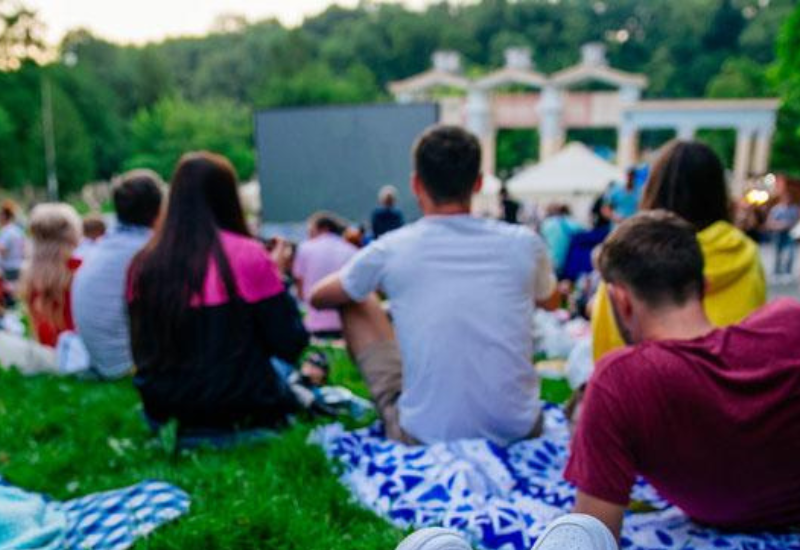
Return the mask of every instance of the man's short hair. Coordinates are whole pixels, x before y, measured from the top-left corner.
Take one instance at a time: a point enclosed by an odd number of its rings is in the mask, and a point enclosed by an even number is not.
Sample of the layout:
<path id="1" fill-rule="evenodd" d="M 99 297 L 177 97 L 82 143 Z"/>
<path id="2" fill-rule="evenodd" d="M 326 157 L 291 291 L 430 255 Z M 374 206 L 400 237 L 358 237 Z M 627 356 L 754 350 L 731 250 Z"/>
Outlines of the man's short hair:
<path id="1" fill-rule="evenodd" d="M 162 194 L 163 180 L 154 172 L 149 170 L 137 169 L 122 175 L 113 187 L 113 201 L 119 223 L 151 227 L 159 215 L 162 202 Z"/>
<path id="2" fill-rule="evenodd" d="M 380 190 L 378 195 L 378 199 L 380 204 L 386 206 L 393 206 L 395 202 L 397 195 L 397 190 L 395 186 L 391 185 L 384 185 Z"/>
<path id="3" fill-rule="evenodd" d="M 347 222 L 337 215 L 331 212 L 325 211 L 320 211 L 315 213 L 309 218 L 308 223 L 310 226 L 318 230 L 326 231 L 333 234 L 342 236 L 347 227 Z"/>
<path id="4" fill-rule="evenodd" d="M 640 213 L 621 223 L 601 247 L 597 266 L 606 283 L 626 285 L 642 301 L 654 308 L 671 305 L 681 306 L 693 299 L 703 299 L 705 282 L 703 273 L 704 261 L 701 249 L 693 226 L 674 214 L 663 210 L 655 210 Z"/>
<path id="5" fill-rule="evenodd" d="M 475 183 L 480 175 L 481 157 L 480 143 L 474 135 L 459 127 L 442 125 L 429 128 L 417 140 L 413 149 L 414 168 L 425 188 L 436 203 L 462 202 L 470 198 Z"/>

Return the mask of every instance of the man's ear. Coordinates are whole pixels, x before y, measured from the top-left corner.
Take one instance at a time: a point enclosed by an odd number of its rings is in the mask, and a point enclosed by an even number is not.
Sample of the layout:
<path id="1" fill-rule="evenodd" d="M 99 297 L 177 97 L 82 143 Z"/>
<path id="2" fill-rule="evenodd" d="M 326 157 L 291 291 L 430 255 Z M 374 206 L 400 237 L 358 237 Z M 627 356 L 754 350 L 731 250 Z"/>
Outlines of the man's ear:
<path id="1" fill-rule="evenodd" d="M 479 193 L 483 187 L 484 181 L 484 177 L 482 173 L 479 173 L 477 178 L 473 186 L 472 193 L 474 195 Z"/>
<path id="2" fill-rule="evenodd" d="M 424 192 L 424 188 L 421 179 L 416 171 L 411 173 L 410 182 L 410 186 L 413 193 L 415 197 L 420 198 Z"/>
<path id="3" fill-rule="evenodd" d="M 615 306 L 619 315 L 626 319 L 630 318 L 632 314 L 633 306 L 629 290 L 621 286 L 613 284 L 607 284 L 609 296 Z"/>

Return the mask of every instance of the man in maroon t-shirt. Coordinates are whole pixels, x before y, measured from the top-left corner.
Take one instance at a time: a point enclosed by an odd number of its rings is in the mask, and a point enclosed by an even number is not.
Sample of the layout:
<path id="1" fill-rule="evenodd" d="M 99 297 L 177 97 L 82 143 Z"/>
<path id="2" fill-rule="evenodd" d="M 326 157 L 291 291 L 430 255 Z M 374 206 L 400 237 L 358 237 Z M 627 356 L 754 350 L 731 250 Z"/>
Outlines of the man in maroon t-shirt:
<path id="1" fill-rule="evenodd" d="M 656 211 L 641 214 L 621 224 L 602 248 L 598 269 L 607 283 L 617 322 L 627 342 L 634 345 L 607 356 L 599 364 L 589 386 L 580 416 L 565 477 L 579 489 L 575 511 L 595 516 L 619 536 L 623 515 L 636 474 L 644 476 L 664 497 L 698 522 L 736 530 L 777 529 L 800 525 L 800 303 L 786 299 L 769 304 L 738 325 L 718 330 L 710 324 L 702 305 L 704 287 L 702 255 L 692 227 L 672 214 Z"/>

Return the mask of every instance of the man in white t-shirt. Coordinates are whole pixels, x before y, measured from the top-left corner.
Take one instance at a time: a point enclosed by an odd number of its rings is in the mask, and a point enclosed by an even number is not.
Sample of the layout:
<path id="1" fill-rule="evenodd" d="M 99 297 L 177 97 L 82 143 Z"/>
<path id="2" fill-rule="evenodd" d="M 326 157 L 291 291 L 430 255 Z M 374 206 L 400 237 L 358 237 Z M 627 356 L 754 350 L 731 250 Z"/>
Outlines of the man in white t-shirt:
<path id="1" fill-rule="evenodd" d="M 532 364 L 532 315 L 536 302 L 550 302 L 556 285 L 551 263 L 542 240 L 527 228 L 470 216 L 471 198 L 482 186 L 480 144 L 473 135 L 457 127 L 439 126 L 427 130 L 414 145 L 414 171 L 410 182 L 424 216 L 421 220 L 390 233 L 361 250 L 340 272 L 324 279 L 312 290 L 311 303 L 318 308 L 340 308 L 346 341 L 369 387 L 390 438 L 412 444 L 482 437 L 504 445 L 539 433 L 541 408 L 538 380 Z M 373 292 L 381 290 L 390 298 L 393 327 Z"/>

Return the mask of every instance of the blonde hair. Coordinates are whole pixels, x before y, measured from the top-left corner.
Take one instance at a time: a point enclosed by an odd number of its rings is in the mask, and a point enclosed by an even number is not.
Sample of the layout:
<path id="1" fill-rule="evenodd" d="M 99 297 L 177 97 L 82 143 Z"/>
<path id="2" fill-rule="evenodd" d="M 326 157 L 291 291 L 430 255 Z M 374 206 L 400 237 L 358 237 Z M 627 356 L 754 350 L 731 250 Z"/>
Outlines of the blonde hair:
<path id="1" fill-rule="evenodd" d="M 22 295 L 30 311 L 47 319 L 60 331 L 66 328 L 66 311 L 69 306 L 66 302 L 65 295 L 72 282 L 72 272 L 69 268 L 68 262 L 81 237 L 81 220 L 74 208 L 66 204 L 58 203 L 45 203 L 37 206 L 31 211 L 29 230 L 32 242 L 32 256 L 22 271 L 20 284 Z"/>

